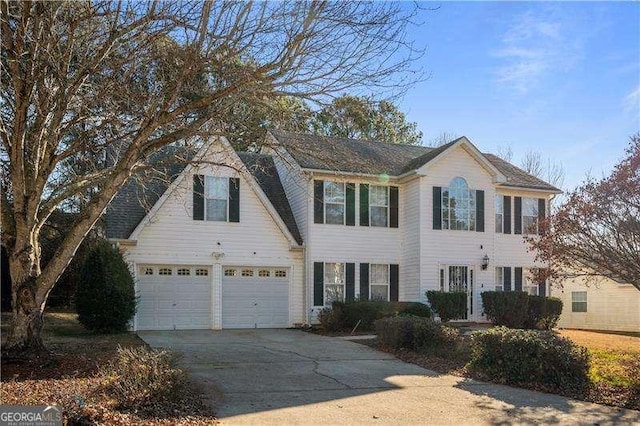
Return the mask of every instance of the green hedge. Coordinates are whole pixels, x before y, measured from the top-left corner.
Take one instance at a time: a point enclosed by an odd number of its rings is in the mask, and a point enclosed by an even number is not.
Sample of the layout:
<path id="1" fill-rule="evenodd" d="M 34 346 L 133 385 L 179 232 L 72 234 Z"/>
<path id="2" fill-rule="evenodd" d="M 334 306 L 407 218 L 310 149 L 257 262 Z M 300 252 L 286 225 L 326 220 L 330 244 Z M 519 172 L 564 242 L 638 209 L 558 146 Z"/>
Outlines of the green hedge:
<path id="1" fill-rule="evenodd" d="M 452 320 L 464 318 L 467 308 L 467 292 L 453 292 L 431 291 L 427 291 L 426 295 L 430 305 L 433 310 L 438 313 L 441 321 L 446 322 Z"/>
<path id="2" fill-rule="evenodd" d="M 484 311 L 488 319 L 495 325 L 500 325 L 512 328 L 524 328 L 528 315 L 528 294 L 520 291 L 507 292 L 493 291 L 489 291 L 481 293 Z"/>
<path id="3" fill-rule="evenodd" d="M 427 305 L 416 302 L 361 301 L 353 302 L 333 302 L 332 307 L 323 309 L 319 314 L 318 319 L 325 330 L 330 331 L 339 331 L 349 329 L 353 329 L 357 325 L 359 330 L 373 330 L 375 321 L 381 318 L 400 316 L 408 316 L 431 317 L 431 310 Z"/>
<path id="4" fill-rule="evenodd" d="M 446 348 L 454 349 L 457 344 L 459 337 L 459 330 L 434 322 L 431 318 L 411 317 L 392 317 L 376 320 L 375 326 L 378 342 L 385 346 L 397 349 L 407 349 L 417 351 L 428 351 Z"/>
<path id="5" fill-rule="evenodd" d="M 528 317 L 525 323 L 525 328 L 550 330 L 556 326 L 563 309 L 563 304 L 561 300 L 557 298 L 538 296 L 532 296 L 530 295 L 528 299 Z"/>
<path id="6" fill-rule="evenodd" d="M 485 314 L 490 321 L 495 325 L 507 326 L 511 328 L 550 329 L 556 325 L 562 311 L 562 300 L 555 298 L 550 298 L 539 296 L 533 296 L 526 293 L 517 291 L 511 292 L 506 292 L 488 291 L 481 294 Z"/>
<path id="7" fill-rule="evenodd" d="M 494 380 L 509 384 L 543 387 L 547 390 L 580 390 L 588 383 L 589 357 L 587 349 L 576 345 L 568 339 L 559 336 L 550 331 L 525 330 L 511 329 L 504 327 L 495 327 L 487 331 L 476 332 L 471 335 L 472 356 L 468 366 L 471 370 L 481 373 Z"/>

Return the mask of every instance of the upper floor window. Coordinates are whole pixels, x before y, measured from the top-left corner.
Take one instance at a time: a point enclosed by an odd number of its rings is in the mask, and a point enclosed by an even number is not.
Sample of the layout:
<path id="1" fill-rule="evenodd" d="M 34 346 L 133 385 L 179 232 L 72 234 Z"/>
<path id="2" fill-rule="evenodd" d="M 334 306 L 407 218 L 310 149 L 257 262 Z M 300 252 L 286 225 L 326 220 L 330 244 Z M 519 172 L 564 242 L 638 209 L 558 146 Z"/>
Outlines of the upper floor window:
<path id="1" fill-rule="evenodd" d="M 522 198 L 522 229 L 524 233 L 534 234 L 538 233 L 538 217 L 539 213 L 538 208 L 538 199 L 530 198 Z"/>
<path id="2" fill-rule="evenodd" d="M 326 305 L 330 305 L 334 301 L 342 301 L 345 297 L 345 263 L 324 263 L 324 301 Z"/>
<path id="3" fill-rule="evenodd" d="M 324 181 L 324 194 L 325 216 L 325 223 L 330 224 L 336 224 L 343 225 L 345 216 L 345 184 L 343 183 Z"/>
<path id="4" fill-rule="evenodd" d="M 456 177 L 451 182 L 449 188 L 442 188 L 442 229 L 475 231 L 476 222 L 476 191 L 469 189 L 466 181 L 460 177 Z"/>
<path id="5" fill-rule="evenodd" d="M 228 215 L 229 179 L 222 177 L 206 176 L 205 183 L 205 216 L 207 221 L 227 221 Z"/>
<path id="6" fill-rule="evenodd" d="M 495 233 L 503 233 L 504 213 L 504 199 L 502 195 L 495 195 Z"/>
<path id="7" fill-rule="evenodd" d="M 389 199 L 389 187 L 383 186 L 370 185 L 369 192 L 370 226 L 388 227 Z"/>

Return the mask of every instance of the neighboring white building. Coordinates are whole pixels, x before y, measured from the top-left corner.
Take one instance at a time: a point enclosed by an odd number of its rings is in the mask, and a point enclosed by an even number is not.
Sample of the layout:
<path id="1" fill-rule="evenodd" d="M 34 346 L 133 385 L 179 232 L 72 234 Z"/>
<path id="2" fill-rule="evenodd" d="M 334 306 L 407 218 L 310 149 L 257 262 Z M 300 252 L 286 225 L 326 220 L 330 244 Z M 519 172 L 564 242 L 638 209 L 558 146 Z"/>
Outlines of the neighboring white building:
<path id="1" fill-rule="evenodd" d="M 468 292 L 468 320 L 483 321 L 480 293 L 489 290 L 518 290 L 547 295 L 547 284 L 530 282 L 528 269 L 542 267 L 527 250 L 522 233 L 536 232 L 537 219 L 547 212 L 550 198 L 561 191 L 493 155 L 481 153 L 465 136 L 438 148 L 390 144 L 271 131 L 261 154 L 236 153 L 225 141 L 210 144 L 196 159 L 195 165 L 175 169 L 176 178 L 167 191 L 165 186 L 143 190 L 134 181 L 126 185 L 107 211 L 107 235 L 123 247 L 136 275 L 140 304 L 134 325 L 136 329 L 286 327 L 315 321 L 317 311 L 335 299 L 380 299 L 425 302 L 427 289 L 460 290 Z M 148 213 L 141 205 L 140 198 L 154 206 Z"/>
<path id="2" fill-rule="evenodd" d="M 585 279 L 581 278 L 563 280 L 562 288 L 551 287 L 551 295 L 562 299 L 564 308 L 558 324 L 562 328 L 635 332 L 640 332 L 640 292 L 630 284 L 620 284 L 612 280 L 604 278 L 585 284 Z"/>

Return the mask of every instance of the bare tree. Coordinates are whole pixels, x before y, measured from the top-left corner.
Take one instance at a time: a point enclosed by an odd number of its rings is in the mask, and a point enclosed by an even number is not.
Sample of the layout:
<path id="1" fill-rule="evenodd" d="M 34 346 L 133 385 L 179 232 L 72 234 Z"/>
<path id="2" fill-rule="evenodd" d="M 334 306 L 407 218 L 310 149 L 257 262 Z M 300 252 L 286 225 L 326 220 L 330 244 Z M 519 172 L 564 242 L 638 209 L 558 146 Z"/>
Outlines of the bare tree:
<path id="1" fill-rule="evenodd" d="M 511 146 L 509 145 L 501 145 L 497 147 L 496 154 L 499 158 L 503 159 L 504 161 L 511 162 L 513 158 L 513 151 Z"/>
<path id="2" fill-rule="evenodd" d="M 451 132 L 443 131 L 437 136 L 429 140 L 427 146 L 432 147 L 438 147 L 446 144 L 460 137 L 458 134 Z"/>
<path id="3" fill-rule="evenodd" d="M 398 3 L 332 2 L 114 2 L 110 1 L 58 2 L 4 2 L 0 3 L 0 29 L 2 33 L 0 124 L 2 174 L 2 243 L 8 251 L 12 282 L 13 318 L 6 348 L 26 354 L 44 350 L 40 336 L 47 299 L 54 284 L 120 187 L 131 177 L 148 167 L 148 160 L 162 147 L 198 136 L 209 137 L 222 128 L 229 108 L 237 103 L 260 104 L 274 95 L 321 101 L 334 94 L 361 88 L 401 93 L 417 78 L 411 63 L 420 53 L 404 38 L 414 10 Z M 65 201 L 89 193 L 90 197 L 80 205 L 77 217 L 48 263 L 41 263 L 41 230 L 48 217 Z M 85 161 L 87 167 L 68 167 Z"/>
<path id="4" fill-rule="evenodd" d="M 557 187 L 561 187 L 563 185 L 565 175 L 564 168 L 561 163 L 553 160 L 549 157 L 545 160 L 540 152 L 536 151 L 528 151 L 525 155 L 521 162 L 522 169 L 531 174 Z"/>
<path id="5" fill-rule="evenodd" d="M 599 180 L 588 178 L 581 186 L 567 194 L 566 198 L 556 211 L 541 223 L 544 232 L 539 236 L 526 238 L 539 260 L 551 266 L 541 271 L 548 275 L 559 280 L 574 277 L 583 277 L 589 282 L 605 277 L 620 283 L 629 283 L 640 291 L 640 133 L 632 136 L 624 159 L 617 164 L 610 175 Z"/>

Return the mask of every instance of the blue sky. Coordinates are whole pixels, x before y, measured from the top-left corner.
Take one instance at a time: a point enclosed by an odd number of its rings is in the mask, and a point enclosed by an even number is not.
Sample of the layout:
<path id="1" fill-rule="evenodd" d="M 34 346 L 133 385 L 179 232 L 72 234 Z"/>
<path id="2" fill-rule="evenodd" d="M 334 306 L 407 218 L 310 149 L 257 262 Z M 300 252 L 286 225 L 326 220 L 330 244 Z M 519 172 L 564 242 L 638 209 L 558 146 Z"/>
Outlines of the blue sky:
<path id="1" fill-rule="evenodd" d="M 417 122 L 426 142 L 444 132 L 466 135 L 484 152 L 495 152 L 499 146 L 511 145 L 515 164 L 527 151 L 535 150 L 559 160 L 566 170 L 565 189 L 579 184 L 588 172 L 597 177 L 608 172 L 622 155 L 629 136 L 640 130 L 640 3 L 622 2 L 508 2 L 422 2 L 421 6 L 439 9 L 421 11 L 420 23 L 409 36 L 428 49 L 421 64 L 432 75 L 429 79 L 416 85 L 398 104 L 410 120 Z"/>

